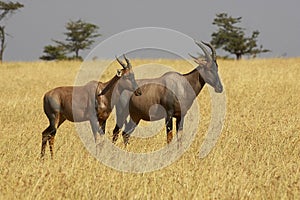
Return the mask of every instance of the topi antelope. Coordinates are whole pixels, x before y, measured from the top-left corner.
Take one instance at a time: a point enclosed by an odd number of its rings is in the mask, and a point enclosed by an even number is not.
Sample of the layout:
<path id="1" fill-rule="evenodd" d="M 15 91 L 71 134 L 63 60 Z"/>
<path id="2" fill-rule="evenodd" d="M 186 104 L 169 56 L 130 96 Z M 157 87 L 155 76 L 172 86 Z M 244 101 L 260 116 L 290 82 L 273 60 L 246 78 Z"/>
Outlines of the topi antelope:
<path id="1" fill-rule="evenodd" d="M 135 91 L 135 95 L 139 95 L 141 94 L 135 79 L 131 64 L 127 58 L 123 54 L 126 64 L 116 58 L 119 63 L 122 67 L 112 79 L 105 83 L 95 81 L 91 81 L 83 86 L 71 86 L 59 87 L 51 90 L 46 93 L 43 100 L 44 111 L 49 121 L 49 125 L 42 133 L 42 137 L 41 158 L 43 158 L 45 154 L 45 148 L 48 140 L 50 151 L 52 159 L 53 155 L 54 138 L 57 130 L 62 123 L 66 120 L 73 122 L 89 121 L 91 126 L 96 143 L 100 139 L 100 135 L 105 133 L 105 129 L 106 121 L 112 111 L 115 104 L 112 100 L 112 93 L 120 93 L 124 90 Z"/>
<path id="2" fill-rule="evenodd" d="M 204 42 L 200 43 L 195 41 L 196 44 L 201 48 L 205 55 L 205 59 L 190 55 L 198 65 L 194 70 L 186 74 L 182 74 L 175 72 L 168 72 L 158 78 L 150 79 L 143 79 L 137 80 L 142 94 L 141 96 L 130 96 L 129 92 L 127 96 L 127 101 L 121 100 L 116 106 L 117 112 L 117 122 L 113 132 L 113 144 L 117 141 L 119 133 L 128 115 L 130 115 L 130 119 L 128 123 L 125 124 L 125 129 L 122 134 L 123 136 L 124 144 L 127 145 L 130 135 L 141 120 L 150 121 L 165 119 L 167 139 L 167 143 L 170 143 L 173 137 L 172 131 L 173 127 L 172 117 L 176 118 L 176 135 L 180 132 L 182 133 L 184 120 L 185 115 L 192 105 L 193 101 L 199 95 L 206 82 L 213 87 L 217 93 L 221 93 L 223 89 L 218 73 L 218 67 L 216 59 L 216 52 L 212 45 Z M 205 47 L 204 44 L 211 49 L 212 53 L 211 55 Z M 163 113 L 161 108 L 163 108 Z"/>

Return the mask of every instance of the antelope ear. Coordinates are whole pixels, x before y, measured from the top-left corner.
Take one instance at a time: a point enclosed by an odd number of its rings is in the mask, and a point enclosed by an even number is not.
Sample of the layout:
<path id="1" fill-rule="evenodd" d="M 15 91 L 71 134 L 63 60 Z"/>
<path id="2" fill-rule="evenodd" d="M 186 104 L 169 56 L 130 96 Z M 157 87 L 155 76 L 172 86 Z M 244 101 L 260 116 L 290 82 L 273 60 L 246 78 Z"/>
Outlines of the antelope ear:
<path id="1" fill-rule="evenodd" d="M 122 70 L 118 69 L 117 72 L 116 76 L 117 75 L 119 77 L 123 76 L 122 75 Z"/>

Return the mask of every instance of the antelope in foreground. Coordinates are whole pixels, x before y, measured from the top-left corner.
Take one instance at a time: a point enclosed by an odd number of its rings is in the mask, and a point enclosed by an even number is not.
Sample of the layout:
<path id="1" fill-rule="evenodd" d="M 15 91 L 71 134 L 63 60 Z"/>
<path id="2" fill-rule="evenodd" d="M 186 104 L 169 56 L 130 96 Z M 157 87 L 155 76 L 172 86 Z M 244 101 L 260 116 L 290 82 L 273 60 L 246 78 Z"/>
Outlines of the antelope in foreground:
<path id="1" fill-rule="evenodd" d="M 216 52 L 212 45 L 204 42 L 200 43 L 195 41 L 196 44 L 201 48 L 205 55 L 205 59 L 190 55 L 198 65 L 194 70 L 186 74 L 182 74 L 175 72 L 168 72 L 158 78 L 150 79 L 144 79 L 136 80 L 139 86 L 142 94 L 141 96 L 132 96 L 128 93 L 126 102 L 123 97 L 116 106 L 117 114 L 117 122 L 113 132 L 113 144 L 117 141 L 120 130 L 125 122 L 128 115 L 130 115 L 130 119 L 128 123 L 125 124 L 125 129 L 122 134 L 125 146 L 128 144 L 130 134 L 134 131 L 135 127 L 139 124 L 140 120 L 151 121 L 159 120 L 165 118 L 166 131 L 167 137 L 167 143 L 171 142 L 173 137 L 172 130 L 173 126 L 172 117 L 176 118 L 176 133 L 178 139 L 178 133 L 183 131 L 184 118 L 191 106 L 194 100 L 202 90 L 203 86 L 207 83 L 213 87 L 217 93 L 221 93 L 223 89 L 218 73 L 218 67 L 216 59 Z M 212 52 L 211 56 L 204 45 L 208 46 Z"/>
<path id="2" fill-rule="evenodd" d="M 71 86 L 59 87 L 51 90 L 46 93 L 43 100 L 44 104 L 44 111 L 48 119 L 50 124 L 42 133 L 42 139 L 41 158 L 43 158 L 45 154 L 45 149 L 48 140 L 50 151 L 52 159 L 53 155 L 54 138 L 57 130 L 62 123 L 66 120 L 73 122 L 78 122 L 89 121 L 92 129 L 96 144 L 101 135 L 105 133 L 105 129 L 106 121 L 110 114 L 116 102 L 111 102 L 113 93 L 120 93 L 124 90 L 135 91 L 135 95 L 139 95 L 141 94 L 135 79 L 131 64 L 127 58 L 123 54 L 126 64 L 116 58 L 119 63 L 123 68 L 118 70 L 116 75 L 112 79 L 105 83 L 95 81 L 91 81 L 83 86 Z"/>

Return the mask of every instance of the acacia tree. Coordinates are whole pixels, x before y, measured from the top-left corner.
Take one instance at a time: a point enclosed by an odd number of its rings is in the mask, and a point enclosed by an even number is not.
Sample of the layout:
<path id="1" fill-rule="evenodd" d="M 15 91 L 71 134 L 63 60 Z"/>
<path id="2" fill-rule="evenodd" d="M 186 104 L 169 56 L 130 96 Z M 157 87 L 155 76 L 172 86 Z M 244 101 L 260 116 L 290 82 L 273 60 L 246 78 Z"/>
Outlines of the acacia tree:
<path id="1" fill-rule="evenodd" d="M 249 38 L 245 36 L 245 29 L 235 25 L 241 22 L 242 17 L 233 18 L 226 13 L 221 13 L 216 15 L 216 17 L 213 22 L 213 26 L 214 25 L 218 26 L 218 30 L 212 34 L 212 38 L 211 43 L 217 48 L 221 48 L 226 51 L 230 53 L 235 55 L 237 60 L 241 59 L 243 55 L 250 55 L 254 57 L 261 53 L 269 52 L 271 50 L 263 49 L 263 47 L 261 44 L 258 48 L 257 39 L 259 35 L 259 31 L 257 30 L 252 32 L 252 34 Z"/>
<path id="2" fill-rule="evenodd" d="M 68 30 L 63 34 L 67 36 L 65 40 L 65 41 L 52 40 L 57 44 L 55 45 L 49 45 L 45 46 L 43 51 L 44 55 L 41 56 L 40 59 L 47 60 L 51 60 L 74 59 L 82 59 L 80 55 L 79 56 L 79 51 L 82 50 L 89 49 L 94 42 L 94 38 L 101 36 L 101 34 L 98 34 L 97 31 L 99 29 L 96 25 L 82 21 L 83 20 L 79 20 L 75 21 L 71 21 L 67 23 L 65 27 Z M 74 55 L 70 57 L 67 56 L 68 53 L 74 53 Z"/>
<path id="3" fill-rule="evenodd" d="M 70 53 L 75 53 L 74 59 L 82 59 L 79 55 L 79 51 L 82 50 L 89 49 L 94 42 L 95 42 L 94 39 L 102 35 L 96 32 L 99 28 L 99 27 L 93 24 L 85 22 L 80 19 L 76 21 L 71 21 L 66 24 L 66 26 L 67 32 L 63 33 L 67 36 L 66 41 L 66 42 L 59 41 L 55 41 L 58 45 L 62 46 Z"/>
<path id="4" fill-rule="evenodd" d="M 6 2 L 0 1 L 0 22 L 4 22 L 2 21 L 9 15 L 14 13 L 14 11 L 15 11 L 23 7 L 24 7 L 24 5 L 18 2 L 15 3 L 10 1 L 8 2 Z M 5 42 L 6 38 L 5 36 L 7 35 L 5 31 L 5 27 L 4 25 L 0 25 L 0 62 L 4 61 L 3 60 L 3 56 L 6 45 Z"/>
<path id="5" fill-rule="evenodd" d="M 52 60 L 63 60 L 67 59 L 66 52 L 65 48 L 62 46 L 60 46 L 48 45 L 44 47 L 44 52 L 43 50 L 44 55 L 41 56 L 40 59 L 49 61 Z"/>

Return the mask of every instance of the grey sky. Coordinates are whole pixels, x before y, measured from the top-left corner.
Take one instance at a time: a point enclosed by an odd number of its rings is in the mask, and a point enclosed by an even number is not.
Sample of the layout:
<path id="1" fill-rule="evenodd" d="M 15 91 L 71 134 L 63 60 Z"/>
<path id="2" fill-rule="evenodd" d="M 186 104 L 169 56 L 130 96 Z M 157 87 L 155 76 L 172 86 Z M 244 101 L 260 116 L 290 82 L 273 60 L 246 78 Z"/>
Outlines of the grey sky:
<path id="1" fill-rule="evenodd" d="M 226 0 L 221 1 L 205 0 L 180 1 L 160 0 L 150 0 L 152 1 L 136 0 L 117 1 L 81 0 L 32 0 L 28 1 L 22 0 L 18 1 L 26 6 L 10 17 L 6 22 L 6 31 L 13 37 L 7 37 L 7 48 L 4 55 L 4 60 L 9 61 L 25 61 L 38 60 L 38 57 L 42 55 L 43 47 L 49 44 L 53 44 L 51 39 L 64 40 L 65 23 L 71 20 L 81 19 L 96 24 L 100 27 L 99 32 L 103 35 L 96 42 L 100 42 L 119 32 L 134 28 L 153 26 L 173 29 L 181 32 L 193 38 L 200 40 L 210 41 L 212 32 L 216 30 L 216 26 L 211 25 L 216 13 L 225 12 L 234 17 L 240 16 L 243 17 L 241 26 L 249 30 L 249 34 L 255 30 L 260 30 L 259 40 L 259 44 L 263 44 L 265 48 L 272 50 L 272 53 L 262 54 L 261 57 L 275 57 L 280 56 L 286 53 L 288 57 L 300 56 L 300 11 L 300 0 L 288 0 L 284 1 L 280 0 L 267 1 L 257 0 L 248 1 Z M 82 56 L 87 55 L 88 51 L 83 51 Z"/>

